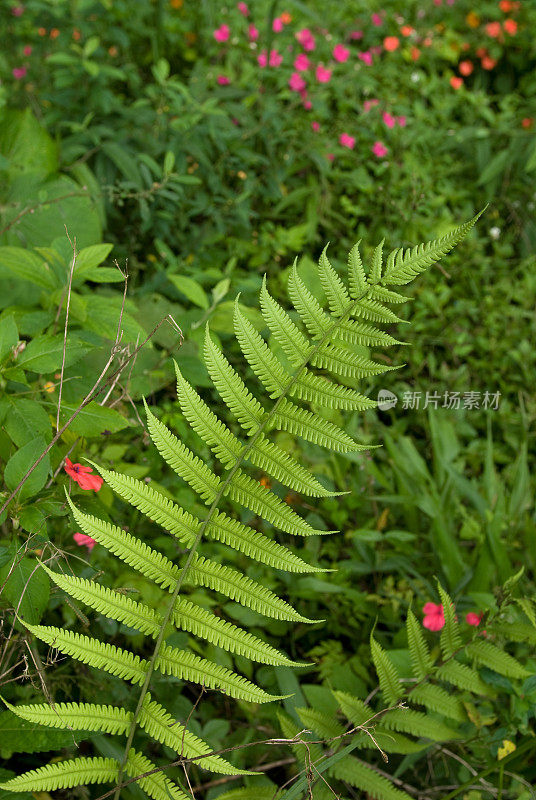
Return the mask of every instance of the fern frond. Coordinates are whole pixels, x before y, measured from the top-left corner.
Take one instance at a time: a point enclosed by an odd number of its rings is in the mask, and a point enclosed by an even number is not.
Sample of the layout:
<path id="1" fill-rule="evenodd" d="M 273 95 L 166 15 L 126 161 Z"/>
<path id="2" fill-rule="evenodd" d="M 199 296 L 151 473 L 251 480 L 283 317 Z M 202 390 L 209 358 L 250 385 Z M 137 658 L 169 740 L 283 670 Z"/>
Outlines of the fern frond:
<path id="1" fill-rule="evenodd" d="M 473 659 L 477 664 L 487 667 L 504 676 L 516 679 L 523 679 L 532 674 L 524 668 L 517 660 L 490 642 L 480 640 L 467 644 L 466 651 L 467 656 Z"/>
<path id="2" fill-rule="evenodd" d="M 438 589 L 444 613 L 445 623 L 440 636 L 440 644 L 441 650 L 444 660 L 451 658 L 454 653 L 461 648 L 462 642 L 459 630 L 459 625 L 457 621 L 453 602 L 442 586 L 438 582 Z"/>
<path id="3" fill-rule="evenodd" d="M 309 411 L 298 406 L 290 401 L 282 399 L 273 418 L 273 425 L 275 429 L 283 430 L 298 436 L 303 439 L 338 452 L 359 451 L 369 449 L 366 445 L 361 445 L 353 441 L 347 433 L 336 425 Z"/>
<path id="4" fill-rule="evenodd" d="M 391 781 L 376 772 L 372 767 L 353 757 L 348 757 L 336 762 L 330 769 L 330 774 L 337 779 L 347 783 L 363 792 L 368 796 L 377 800 L 412 800 L 411 796 L 401 790 L 396 788 Z"/>
<path id="5" fill-rule="evenodd" d="M 276 665 L 299 666 L 278 650 L 260 639 L 183 597 L 178 597 L 175 603 L 173 617 L 174 623 L 177 627 L 228 651 L 257 662 Z"/>
<path id="6" fill-rule="evenodd" d="M 345 731 L 344 727 L 331 715 L 322 712 L 317 709 L 304 707 L 295 709 L 305 728 L 315 731 L 321 738 L 331 739 L 339 737 L 343 735 Z"/>
<path id="7" fill-rule="evenodd" d="M 321 376 L 315 375 L 310 372 L 305 372 L 290 389 L 290 394 L 301 400 L 307 401 L 313 404 L 329 408 L 345 410 L 364 410 L 377 407 L 377 403 L 356 391 L 347 387 L 337 384 Z"/>
<path id="8" fill-rule="evenodd" d="M 387 654 L 371 635 L 371 656 L 378 675 L 380 686 L 385 699 L 390 705 L 396 704 L 403 692 L 398 673 L 390 658 Z"/>
<path id="9" fill-rule="evenodd" d="M 458 722 L 466 722 L 467 716 L 459 699 L 440 687 L 429 683 L 424 683 L 411 690 L 409 698 L 412 703 L 417 703 L 424 706 L 429 710 L 433 711 Z"/>
<path id="10" fill-rule="evenodd" d="M 341 493 L 327 491 L 307 469 L 301 466 L 298 461 L 264 436 L 260 435 L 247 456 L 250 461 L 265 472 L 284 485 L 295 491 L 308 496 L 321 497 L 334 497 Z"/>
<path id="11" fill-rule="evenodd" d="M 396 367 L 388 367 L 334 345 L 326 345 L 318 351 L 318 354 L 312 358 L 311 363 L 315 366 L 326 369 L 340 377 L 357 379 L 383 373 Z"/>
<path id="12" fill-rule="evenodd" d="M 155 610 L 134 600 L 127 596 L 92 581 L 56 573 L 41 564 L 43 568 L 56 585 L 72 597 L 84 603 L 105 616 L 122 623 L 129 627 L 156 638 L 161 629 L 163 620 Z"/>
<path id="13" fill-rule="evenodd" d="M 418 681 L 422 681 L 429 673 L 432 667 L 432 661 L 428 647 L 425 640 L 420 626 L 410 608 L 407 615 L 406 627 L 411 663 L 414 676 Z"/>
<path id="14" fill-rule="evenodd" d="M 435 741 L 447 741 L 453 739 L 459 738 L 460 734 L 455 730 L 423 713 L 410 709 L 395 709 L 386 713 L 382 718 L 382 727 L 386 729 L 392 729 L 399 732 L 411 734 L 416 737 L 423 737 Z"/>
<path id="15" fill-rule="evenodd" d="M 380 302 L 367 297 L 359 301 L 352 313 L 352 316 L 378 323 L 397 323 L 402 321 L 395 313 Z"/>
<path id="16" fill-rule="evenodd" d="M 343 283 L 329 261 L 326 254 L 327 245 L 321 253 L 318 265 L 318 271 L 322 286 L 328 300 L 328 304 L 331 312 L 337 317 L 343 316 L 351 302 L 350 298 Z"/>
<path id="17" fill-rule="evenodd" d="M 394 731 L 382 729 L 381 724 L 371 729 L 374 741 L 368 736 L 364 736 L 362 748 L 368 748 L 377 750 L 378 745 L 385 753 L 393 754 L 409 755 L 421 752 L 426 749 L 429 745 L 421 740 L 417 741 Z"/>
<path id="18" fill-rule="evenodd" d="M 323 572 L 330 571 L 319 567 L 309 565 L 287 548 L 268 538 L 261 533 L 220 512 L 216 512 L 207 527 L 206 532 L 208 537 L 224 543 L 255 560 L 281 570 L 304 573 L 311 572 Z"/>
<path id="19" fill-rule="evenodd" d="M 132 713 L 122 708 L 106 705 L 100 705 L 88 703 L 56 703 L 52 705 L 48 703 L 19 706 L 14 706 L 4 700 L 5 705 L 16 715 L 31 722 L 55 728 L 66 728 L 71 730 L 94 731 L 100 731 L 112 734 L 126 734 L 132 719 Z"/>
<path id="20" fill-rule="evenodd" d="M 382 256 L 383 252 L 384 241 L 383 239 L 375 249 L 372 256 L 369 283 L 376 284 L 380 282 L 383 260 Z"/>
<path id="21" fill-rule="evenodd" d="M 152 700 L 149 692 L 145 696 L 139 719 L 141 725 L 151 737 L 173 749 L 179 754 L 189 758 L 197 758 L 211 752 L 212 748 L 205 742 L 187 730 L 180 724 L 158 703 Z M 243 774 L 254 774 L 236 768 L 219 756 L 213 755 L 196 761 L 200 766 L 213 772 L 232 775 Z"/>
<path id="22" fill-rule="evenodd" d="M 333 694 L 337 700 L 342 711 L 354 726 L 362 725 L 373 717 L 374 713 L 370 707 L 366 705 L 363 701 L 347 693 L 340 691 L 334 691 Z"/>
<path id="23" fill-rule="evenodd" d="M 348 256 L 348 279 L 350 295 L 352 299 L 357 299 L 364 291 L 367 287 L 367 280 L 362 261 L 359 249 L 362 240 L 359 240 L 351 249 Z"/>
<path id="24" fill-rule="evenodd" d="M 462 241 L 476 223 L 483 211 L 480 211 L 473 219 L 457 227 L 451 232 L 442 237 L 424 244 L 419 245 L 410 249 L 398 248 L 391 253 L 388 258 L 384 278 L 386 283 L 392 285 L 400 285 L 407 284 L 419 274 L 438 261 L 458 244 Z"/>
<path id="25" fill-rule="evenodd" d="M 260 301 L 262 313 L 265 321 L 273 336 L 279 343 L 292 364 L 299 366 L 307 357 L 310 347 L 309 341 L 292 321 L 289 315 L 271 296 L 266 287 L 266 276 L 264 276 L 260 294 Z"/>
<path id="26" fill-rule="evenodd" d="M 214 344 L 210 336 L 208 324 L 205 331 L 204 357 L 208 372 L 221 397 L 242 427 L 247 431 L 256 430 L 262 423 L 265 413 L 261 405 L 251 394 L 241 379 L 218 348 Z"/>
<path id="27" fill-rule="evenodd" d="M 168 779 L 162 771 L 155 772 L 151 775 L 144 775 L 146 773 L 156 769 L 156 765 L 143 755 L 132 749 L 128 752 L 128 757 L 125 767 L 125 771 L 128 776 L 133 778 L 142 775 L 136 782 L 153 800 L 191 800 L 190 796 L 186 794 L 173 782 Z"/>
<path id="28" fill-rule="evenodd" d="M 287 602 L 282 600 L 269 590 L 231 567 L 213 562 L 195 554 L 188 572 L 186 580 L 189 584 L 205 586 L 219 592 L 249 608 L 263 615 L 277 619 L 284 619 L 310 623 L 315 622 L 304 617 L 294 610 Z"/>
<path id="29" fill-rule="evenodd" d="M 200 657 L 191 652 L 173 648 L 164 644 L 155 662 L 155 667 L 165 675 L 172 675 L 177 678 L 195 683 L 208 688 L 216 689 L 234 698 L 254 703 L 262 703 L 274 701 L 283 697 L 269 694 L 245 678 L 222 666 Z"/>
<path id="30" fill-rule="evenodd" d="M 293 304 L 309 333 L 314 336 L 319 336 L 324 335 L 332 324 L 329 317 L 324 311 L 320 304 L 306 286 L 300 277 L 297 270 L 296 261 L 295 261 L 289 275 L 288 282 L 288 290 L 289 296 Z"/>
<path id="31" fill-rule="evenodd" d="M 483 681 L 475 670 L 453 659 L 451 659 L 437 669 L 435 676 L 439 679 L 451 684 L 465 691 L 469 691 L 475 694 L 480 695 L 493 696 L 495 691 Z"/>
<path id="32" fill-rule="evenodd" d="M 108 758 L 96 757 L 94 758 L 76 758 L 44 766 L 27 772 L 0 784 L 0 789 L 15 792 L 48 792 L 88 784 L 113 782 L 117 778 L 118 770 L 118 764 L 114 759 Z"/>
<path id="33" fill-rule="evenodd" d="M 25 626 L 33 635 L 53 648 L 86 664 L 121 678 L 141 685 L 145 678 L 147 663 L 137 655 L 96 639 L 68 630 L 44 626 L 35 626 L 23 621 Z"/>
<path id="34" fill-rule="evenodd" d="M 269 348 L 262 337 L 240 310 L 237 299 L 235 303 L 234 318 L 235 334 L 242 351 L 253 371 L 269 394 L 270 398 L 274 399 L 284 393 L 286 386 L 291 381 L 291 376 L 285 370 L 281 363 Z"/>

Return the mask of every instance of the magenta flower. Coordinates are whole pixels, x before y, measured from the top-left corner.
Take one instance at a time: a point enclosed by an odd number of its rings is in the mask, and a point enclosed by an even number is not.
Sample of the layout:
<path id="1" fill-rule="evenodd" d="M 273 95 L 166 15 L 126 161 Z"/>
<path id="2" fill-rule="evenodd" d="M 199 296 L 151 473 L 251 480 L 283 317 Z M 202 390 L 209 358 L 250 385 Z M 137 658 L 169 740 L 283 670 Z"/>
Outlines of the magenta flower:
<path id="1" fill-rule="evenodd" d="M 308 99 L 303 98 L 303 105 L 305 110 L 311 110 L 312 108 L 312 102 Z"/>
<path id="2" fill-rule="evenodd" d="M 353 40 L 359 40 L 363 38 L 363 31 L 359 30 L 355 30 L 350 33 L 350 38 Z"/>
<path id="3" fill-rule="evenodd" d="M 96 540 L 89 536 L 78 532 L 73 535 L 74 540 L 78 546 L 87 546 L 89 552 L 91 552 L 96 543 Z"/>
<path id="4" fill-rule="evenodd" d="M 399 126 L 404 127 L 406 126 L 406 116 L 399 116 L 398 118 L 397 116 L 397 121 L 399 125 Z"/>
<path id="5" fill-rule="evenodd" d="M 344 147 L 351 149 L 355 148 L 356 139 L 347 133 L 342 133 L 339 138 L 339 143 Z"/>
<path id="6" fill-rule="evenodd" d="M 230 79 L 226 76 L 221 74 L 217 76 L 217 83 L 222 86 L 225 86 L 230 84 Z"/>
<path id="7" fill-rule="evenodd" d="M 270 50 L 269 63 L 269 67 L 279 67 L 283 60 L 283 56 L 275 49 Z"/>
<path id="8" fill-rule="evenodd" d="M 26 45 L 23 49 L 23 54 L 26 56 L 30 56 L 32 52 L 32 47 L 28 45 Z"/>
<path id="9" fill-rule="evenodd" d="M 27 68 L 24 66 L 16 68 L 15 67 L 12 71 L 13 76 L 16 80 L 20 80 L 26 76 L 27 72 Z"/>
<path id="10" fill-rule="evenodd" d="M 371 149 L 373 153 L 376 157 L 380 158 L 384 156 L 388 153 L 388 148 L 380 141 L 376 141 Z M 430 605 L 432 604 L 427 604 Z"/>
<path id="11" fill-rule="evenodd" d="M 320 130 L 320 126 L 319 122 L 315 121 L 314 120 L 311 124 L 312 129 L 314 132 L 318 132 Z"/>
<path id="12" fill-rule="evenodd" d="M 376 99 L 371 99 L 369 100 L 365 100 L 363 106 L 365 112 L 367 112 L 373 107 L 378 105 L 380 100 Z"/>
<path id="13" fill-rule="evenodd" d="M 445 623 L 444 610 L 442 605 L 437 605 L 431 602 L 424 605 L 423 610 L 424 617 L 423 620 L 423 626 L 431 631 L 439 631 L 444 627 Z M 376 144 L 382 144 L 377 142 Z"/>
<path id="14" fill-rule="evenodd" d="M 238 10 L 243 16 L 247 17 L 249 14 L 249 9 L 246 3 L 244 2 L 240 2 L 236 5 Z"/>
<path id="15" fill-rule="evenodd" d="M 228 25 L 223 24 L 212 33 L 216 41 L 220 43 L 226 42 L 229 38 L 230 34 L 230 29 Z"/>
<path id="16" fill-rule="evenodd" d="M 303 29 L 296 33 L 296 38 L 300 45 L 307 51 L 313 51 L 316 45 L 315 43 L 315 39 L 312 33 L 309 29 Z"/>
<path id="17" fill-rule="evenodd" d="M 328 69 L 321 64 L 316 67 L 316 77 L 319 83 L 328 83 L 331 79 L 332 74 L 332 70 Z"/>
<path id="18" fill-rule="evenodd" d="M 396 124 L 396 120 L 394 116 L 387 112 L 384 112 L 382 116 L 383 121 L 385 125 L 389 128 L 393 128 Z"/>
<path id="19" fill-rule="evenodd" d="M 374 26 L 381 26 L 383 22 L 382 16 L 381 15 L 377 13 L 373 13 L 371 16 L 371 20 Z"/>
<path id="20" fill-rule="evenodd" d="M 294 61 L 294 68 L 298 71 L 305 71 L 309 69 L 310 65 L 310 60 L 306 55 L 302 53 L 297 56 Z"/>
<path id="21" fill-rule="evenodd" d="M 291 76 L 288 83 L 289 86 L 292 91 L 300 92 L 306 90 L 306 82 L 298 72 L 294 72 Z"/>
<path id="22" fill-rule="evenodd" d="M 340 63 L 343 63 L 347 61 L 350 55 L 350 50 L 342 44 L 337 44 L 333 50 L 333 56 L 335 60 Z"/>
<path id="23" fill-rule="evenodd" d="M 468 612 L 465 619 L 467 624 L 471 626 L 478 627 L 483 617 L 483 613 L 478 614 L 474 612 Z"/>
<path id="24" fill-rule="evenodd" d="M 281 18 L 278 17 L 273 20 L 272 29 L 274 32 L 278 33 L 282 31 L 284 27 L 284 24 Z"/>
<path id="25" fill-rule="evenodd" d="M 250 24 L 248 28 L 248 36 L 250 40 L 251 41 L 255 41 L 257 40 L 259 36 L 259 32 L 257 28 L 252 24 Z"/>
<path id="26" fill-rule="evenodd" d="M 23 5 L 19 5 L 14 7 L 11 9 L 12 14 L 16 17 L 21 17 L 24 12 L 25 8 Z"/>
<path id="27" fill-rule="evenodd" d="M 335 157 L 333 153 L 327 153 L 326 156 L 329 161 L 333 162 Z"/>
<path id="28" fill-rule="evenodd" d="M 373 60 L 372 55 L 369 51 L 363 51 L 365 52 L 358 53 L 358 58 L 364 62 L 365 64 L 370 66 L 373 64 Z"/>

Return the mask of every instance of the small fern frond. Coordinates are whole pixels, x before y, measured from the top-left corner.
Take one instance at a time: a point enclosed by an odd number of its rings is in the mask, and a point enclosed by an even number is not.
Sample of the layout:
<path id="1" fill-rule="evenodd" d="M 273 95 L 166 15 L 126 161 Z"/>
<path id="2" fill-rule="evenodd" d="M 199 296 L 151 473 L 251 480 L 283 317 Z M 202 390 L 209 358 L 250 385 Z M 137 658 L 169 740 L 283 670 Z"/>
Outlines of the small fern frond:
<path id="1" fill-rule="evenodd" d="M 356 788 L 375 800 L 412 800 L 411 796 L 405 792 L 395 787 L 391 781 L 376 772 L 372 767 L 353 757 L 348 757 L 340 760 L 330 768 L 330 775 Z"/>
<path id="2" fill-rule="evenodd" d="M 351 302 L 350 298 L 343 283 L 329 261 L 326 254 L 328 245 L 326 245 L 320 257 L 318 264 L 318 271 L 323 290 L 326 295 L 331 313 L 340 318 L 344 314 Z"/>
<path id="3" fill-rule="evenodd" d="M 361 445 L 355 442 L 345 431 L 329 421 L 291 402 L 283 399 L 280 403 L 273 419 L 274 428 L 286 431 L 315 444 L 340 452 L 360 451 L 370 449 L 365 445 Z"/>
<path id="4" fill-rule="evenodd" d="M 362 725 L 374 716 L 374 712 L 361 700 L 347 693 L 340 691 L 333 691 L 334 696 L 337 700 L 342 711 L 354 726 Z"/>
<path id="5" fill-rule="evenodd" d="M 454 605 L 450 597 L 438 582 L 438 589 L 444 613 L 445 623 L 440 636 L 440 644 L 441 650 L 444 660 L 451 658 L 455 652 L 459 650 L 462 646 L 462 642 L 459 630 L 459 625 L 456 617 Z"/>
<path id="6" fill-rule="evenodd" d="M 329 408 L 344 410 L 363 410 L 376 408 L 377 402 L 369 399 L 357 391 L 333 382 L 324 377 L 307 372 L 300 377 L 290 389 L 290 394 L 298 399 Z"/>
<path id="7" fill-rule="evenodd" d="M 359 248 L 361 243 L 360 239 L 351 249 L 349 253 L 347 265 L 348 269 L 348 282 L 350 295 L 352 299 L 357 299 L 364 291 L 367 285 L 367 281 Z"/>
<path id="8" fill-rule="evenodd" d="M 459 699 L 440 687 L 429 683 L 424 683 L 411 690 L 409 697 L 412 703 L 416 703 L 424 706 L 429 710 L 440 714 L 451 719 L 461 723 L 467 721 L 467 716 Z"/>
<path id="9" fill-rule="evenodd" d="M 14 706 L 4 700 L 5 705 L 16 715 L 30 722 L 55 728 L 67 728 L 71 730 L 94 731 L 99 731 L 111 734 L 126 734 L 132 719 L 132 713 L 122 708 L 106 705 L 100 705 L 88 703 L 48 703 L 19 706 Z"/>
<path id="10" fill-rule="evenodd" d="M 285 310 L 271 296 L 266 287 L 266 275 L 261 288 L 260 297 L 261 310 L 265 321 L 273 336 L 279 343 L 291 363 L 298 367 L 306 359 L 310 346 L 309 342 L 293 322 Z"/>
<path id="11" fill-rule="evenodd" d="M 0 784 L 0 789 L 13 792 L 48 792 L 88 784 L 113 782 L 117 778 L 118 770 L 118 763 L 112 758 L 93 757 L 95 758 L 76 758 L 44 766 L 27 772 Z"/>
<path id="12" fill-rule="evenodd" d="M 380 282 L 383 262 L 383 249 L 384 241 L 383 239 L 375 249 L 372 256 L 369 280 L 369 283 L 376 284 Z"/>
<path id="13" fill-rule="evenodd" d="M 133 778 L 144 775 L 137 780 L 137 784 L 154 800 L 191 800 L 189 795 L 185 794 L 177 785 L 168 779 L 162 771 L 157 771 L 150 775 L 144 774 L 157 769 L 154 763 L 141 754 L 132 749 L 128 752 L 128 758 L 125 767 L 125 771 L 128 776 Z"/>
<path id="14" fill-rule="evenodd" d="M 259 468 L 279 482 L 291 489 L 307 496 L 320 497 L 330 497 L 337 496 L 341 493 L 327 491 L 310 472 L 291 456 L 261 434 L 248 454 L 248 459 Z"/>
<path id="15" fill-rule="evenodd" d="M 297 708 L 296 711 L 305 728 L 315 731 L 321 738 L 332 739 L 340 737 L 344 735 L 345 729 L 332 715 L 324 713 L 316 709 L 305 707 L 301 708 Z"/>
<path id="16" fill-rule="evenodd" d="M 475 670 L 453 659 L 451 659 L 438 668 L 435 674 L 437 678 L 453 685 L 465 691 L 469 691 L 477 695 L 493 696 L 495 694 L 492 688 L 486 684 Z"/>
<path id="17" fill-rule="evenodd" d="M 460 738 L 460 734 L 455 730 L 423 713 L 410 709 L 395 709 L 386 713 L 382 718 L 382 727 L 386 729 L 392 729 L 399 732 L 411 734 L 416 737 L 421 737 L 429 739 L 433 741 L 446 741 Z"/>
<path id="18" fill-rule="evenodd" d="M 481 640 L 477 640 L 466 647 L 466 654 L 471 658 L 479 665 L 484 666 L 504 676 L 515 679 L 523 679 L 528 677 L 531 673 L 524 668 L 517 660 L 490 642 L 485 642 Z"/>
<path id="19" fill-rule="evenodd" d="M 397 703 L 403 692 L 398 673 L 390 658 L 387 654 L 371 635 L 371 656 L 378 675 L 381 690 L 387 703 L 393 705 Z"/>
<path id="20" fill-rule="evenodd" d="M 418 681 L 422 681 L 428 674 L 432 667 L 432 662 L 429 650 L 425 640 L 420 626 L 413 612 L 409 608 L 407 616 L 406 628 L 411 662 L 413 673 L 415 677 Z"/>

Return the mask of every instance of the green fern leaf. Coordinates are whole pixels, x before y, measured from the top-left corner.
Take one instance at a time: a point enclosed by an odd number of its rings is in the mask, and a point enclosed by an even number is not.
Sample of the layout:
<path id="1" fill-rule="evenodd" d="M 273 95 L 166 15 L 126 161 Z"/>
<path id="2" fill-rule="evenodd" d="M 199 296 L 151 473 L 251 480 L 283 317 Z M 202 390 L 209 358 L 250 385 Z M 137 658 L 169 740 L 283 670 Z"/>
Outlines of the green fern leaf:
<path id="1" fill-rule="evenodd" d="M 372 709 L 359 699 L 347 693 L 339 691 L 334 691 L 333 694 L 337 700 L 341 709 L 344 714 L 351 722 L 355 726 L 363 725 L 375 715 Z"/>
<path id="2" fill-rule="evenodd" d="M 97 757 L 95 758 L 78 758 L 48 765 L 27 772 L 0 784 L 0 789 L 14 792 L 39 791 L 47 792 L 89 784 L 112 782 L 116 780 L 118 772 L 118 764 L 114 759 Z"/>
<path id="3" fill-rule="evenodd" d="M 366 445 L 361 445 L 353 441 L 351 437 L 340 428 L 322 417 L 298 406 L 291 402 L 283 399 L 280 403 L 273 419 L 274 428 L 284 430 L 308 441 L 331 449 L 337 452 L 359 451 L 369 449 Z"/>
<path id="4" fill-rule="evenodd" d="M 352 316 L 378 323 L 380 322 L 387 323 L 397 323 L 402 321 L 394 312 L 378 301 L 367 297 L 359 301 L 352 312 Z"/>
<path id="5" fill-rule="evenodd" d="M 392 729 L 399 732 L 411 734 L 416 737 L 421 737 L 429 739 L 433 741 L 446 741 L 459 738 L 460 734 L 455 730 L 423 713 L 410 709 L 395 709 L 386 713 L 382 718 L 382 727 L 387 730 Z"/>
<path id="6" fill-rule="evenodd" d="M 351 304 L 351 299 L 346 290 L 343 283 L 329 261 L 326 255 L 327 245 L 320 256 L 318 267 L 318 271 L 322 286 L 328 300 L 328 304 L 331 311 L 336 317 L 342 316 Z"/>
<path id="7" fill-rule="evenodd" d="M 271 296 L 266 289 L 266 275 L 261 288 L 260 299 L 262 314 L 267 325 L 274 337 L 279 343 L 292 364 L 300 366 L 308 356 L 310 345 L 307 339 L 292 321 L 287 313 Z"/>
<path id="8" fill-rule="evenodd" d="M 487 667 L 504 676 L 516 679 L 523 679 L 531 675 L 519 662 L 507 653 L 491 643 L 478 640 L 466 646 L 466 654 L 478 664 Z"/>
<path id="9" fill-rule="evenodd" d="M 374 250 L 371 263 L 371 267 L 369 281 L 370 283 L 375 284 L 379 283 L 381 276 L 382 267 L 383 261 L 382 254 L 383 256 L 383 250 L 384 240 L 382 240 L 378 246 Z"/>
<path id="10" fill-rule="evenodd" d="M 341 493 L 328 491 L 295 459 L 261 434 L 247 456 L 251 462 L 281 483 L 297 492 L 310 496 L 319 497 L 328 497 L 337 496 Z"/>
<path id="11" fill-rule="evenodd" d="M 191 800 L 190 795 L 185 794 L 178 786 L 167 778 L 162 771 L 152 773 L 152 775 L 141 777 L 137 780 L 137 784 L 154 800 Z M 141 754 L 132 749 L 128 752 L 128 759 L 125 765 L 125 771 L 128 776 L 134 778 L 157 769 L 154 763 Z"/>
<path id="12" fill-rule="evenodd" d="M 381 689 L 385 699 L 390 705 L 396 704 L 401 696 L 403 691 L 397 671 L 389 656 L 371 635 L 371 656 L 378 675 Z"/>
<path id="13" fill-rule="evenodd" d="M 406 626 L 411 662 L 414 676 L 418 681 L 422 681 L 429 673 L 432 667 L 432 662 L 429 650 L 424 638 L 421 628 L 413 613 L 410 608 L 408 612 Z"/>
<path id="14" fill-rule="evenodd" d="M 289 275 L 288 284 L 288 288 L 289 296 L 293 304 L 309 333 L 314 336 L 321 336 L 325 334 L 333 324 L 329 317 L 314 296 L 308 289 L 300 277 L 298 273 L 295 261 Z"/>
<path id="15" fill-rule="evenodd" d="M 334 409 L 349 410 L 364 410 L 377 407 L 377 403 L 356 391 L 332 382 L 322 376 L 315 375 L 310 372 L 305 372 L 290 389 L 290 394 L 301 400 L 307 401 L 312 404 Z"/>
<path id="16" fill-rule="evenodd" d="M 367 280 L 360 253 L 359 248 L 361 241 L 360 239 L 350 250 L 348 258 L 348 277 L 350 296 L 354 299 L 360 297 L 367 288 Z"/>
<path id="17" fill-rule="evenodd" d="M 386 283 L 393 285 L 400 285 L 407 284 L 419 274 L 438 261 L 465 238 L 483 212 L 482 210 L 471 220 L 457 227 L 450 233 L 440 238 L 407 250 L 400 248 L 392 252 L 389 257 L 384 277 Z"/>
<path id="18" fill-rule="evenodd" d="M 399 733 L 389 730 L 383 730 L 380 724 L 372 730 L 374 741 L 368 736 L 366 736 L 362 746 L 371 749 L 377 749 L 378 745 L 385 753 L 394 754 L 408 755 L 421 752 L 429 746 L 425 742 L 413 740 Z"/>
<path id="19" fill-rule="evenodd" d="M 444 613 L 445 623 L 440 636 L 440 645 L 444 660 L 451 658 L 453 654 L 462 647 L 462 642 L 459 630 L 459 625 L 457 621 L 454 606 L 450 597 L 438 582 L 438 588 Z"/>
<path id="20" fill-rule="evenodd" d="M 224 759 L 219 756 L 214 755 L 203 758 L 198 757 L 211 752 L 212 748 L 205 742 L 187 730 L 181 725 L 159 704 L 151 699 L 151 695 L 147 692 L 140 715 L 140 724 L 151 737 L 173 749 L 179 754 L 189 758 L 195 758 L 197 763 L 202 767 L 216 773 L 232 775 L 245 774 L 254 774 L 236 768 Z"/>
<path id="21" fill-rule="evenodd" d="M 364 357 L 333 345 L 326 345 L 319 350 L 317 355 L 311 359 L 311 363 L 317 367 L 326 369 L 335 374 L 344 378 L 348 377 L 357 379 L 383 373 L 396 367 L 387 367 Z"/>
<path id="22" fill-rule="evenodd" d="M 439 679 L 451 684 L 465 691 L 469 691 L 475 694 L 480 695 L 493 696 L 495 691 L 483 681 L 475 670 L 453 659 L 451 659 L 436 670 L 435 676 Z"/>
<path id="23" fill-rule="evenodd" d="M 440 687 L 429 683 L 425 683 L 411 690 L 409 697 L 409 701 L 425 706 L 428 710 L 433 711 L 458 722 L 466 722 L 467 716 L 459 699 Z"/>
<path id="24" fill-rule="evenodd" d="M 212 380 L 222 398 L 242 427 L 247 431 L 255 430 L 262 424 L 265 414 L 264 410 L 259 402 L 252 396 L 239 376 L 234 370 L 220 351 L 213 343 L 207 325 L 205 335 L 204 356 L 207 369 Z"/>
<path id="25" fill-rule="evenodd" d="M 19 706 L 13 706 L 4 699 L 5 705 L 18 716 L 31 722 L 55 728 L 67 728 L 72 730 L 95 731 L 100 731 L 112 734 L 123 734 L 127 732 L 132 719 L 132 713 L 122 708 L 106 705 L 99 705 L 88 703 L 56 703 L 52 705 L 48 703 Z"/>
<path id="26" fill-rule="evenodd" d="M 240 310 L 237 299 L 235 303 L 234 318 L 235 334 L 243 353 L 255 374 L 259 379 L 269 394 L 270 398 L 274 399 L 284 393 L 287 385 L 291 381 L 291 377 L 285 370 L 282 364 L 271 351 L 262 337 Z"/>
<path id="27" fill-rule="evenodd" d="M 296 708 L 296 711 L 305 728 L 315 731 L 321 738 L 332 739 L 342 736 L 345 731 L 344 727 L 332 716 L 315 709 L 309 708 Z"/>
<path id="28" fill-rule="evenodd" d="M 340 760 L 330 768 L 330 774 L 337 779 L 349 784 L 363 792 L 368 796 L 377 800 L 413 800 L 407 793 L 396 788 L 391 781 L 376 772 L 373 768 L 353 757 L 348 757 Z"/>
<path id="29" fill-rule="evenodd" d="M 385 286 L 376 285 L 370 289 L 369 297 L 373 300 L 378 300 L 382 302 L 397 304 L 408 302 L 411 298 L 386 288 Z"/>

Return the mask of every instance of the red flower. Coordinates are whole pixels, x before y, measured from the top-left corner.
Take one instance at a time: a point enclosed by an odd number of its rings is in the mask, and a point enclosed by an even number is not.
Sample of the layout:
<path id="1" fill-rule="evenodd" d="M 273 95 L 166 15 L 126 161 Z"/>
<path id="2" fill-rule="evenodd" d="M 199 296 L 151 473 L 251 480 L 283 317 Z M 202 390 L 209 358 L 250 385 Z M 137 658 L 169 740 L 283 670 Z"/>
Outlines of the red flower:
<path id="1" fill-rule="evenodd" d="M 68 457 L 65 461 L 65 470 L 70 477 L 84 490 L 90 490 L 99 491 L 102 485 L 103 480 L 100 476 L 92 474 L 92 468 L 78 463 L 73 464 Z"/>
<path id="2" fill-rule="evenodd" d="M 78 532 L 73 535 L 73 538 L 77 545 L 82 546 L 87 546 L 90 553 L 96 543 L 96 540 L 89 536 Z"/>
<path id="3" fill-rule="evenodd" d="M 478 627 L 483 617 L 483 612 L 479 614 L 472 612 L 468 612 L 466 615 L 465 620 L 467 624 L 476 627 Z"/>
<path id="4" fill-rule="evenodd" d="M 424 617 L 423 620 L 423 626 L 429 630 L 434 631 L 439 631 L 444 627 L 445 623 L 444 610 L 442 605 L 437 605 L 430 602 L 424 605 L 423 610 Z"/>
<path id="5" fill-rule="evenodd" d="M 398 37 L 394 36 L 388 36 L 384 38 L 383 43 L 384 49 L 391 52 L 396 50 L 399 46 L 399 41 Z"/>
<path id="6" fill-rule="evenodd" d="M 450 78 L 450 84 L 453 88 L 457 90 L 458 89 L 463 85 L 463 78 L 455 76 L 454 76 Z"/>

